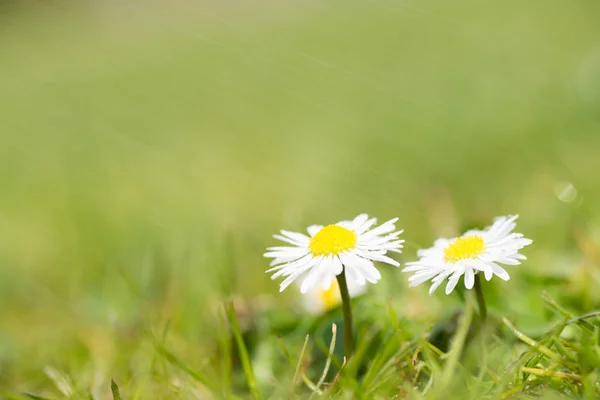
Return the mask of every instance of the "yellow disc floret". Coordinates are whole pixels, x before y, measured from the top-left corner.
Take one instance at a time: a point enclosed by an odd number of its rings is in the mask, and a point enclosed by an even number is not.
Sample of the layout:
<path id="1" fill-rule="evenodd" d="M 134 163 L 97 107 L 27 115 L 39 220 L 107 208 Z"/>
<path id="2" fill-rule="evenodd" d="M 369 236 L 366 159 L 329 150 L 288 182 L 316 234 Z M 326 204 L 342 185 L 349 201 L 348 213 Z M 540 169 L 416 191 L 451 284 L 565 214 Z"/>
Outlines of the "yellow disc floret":
<path id="1" fill-rule="evenodd" d="M 310 250 L 314 256 L 321 256 L 336 255 L 355 247 L 357 241 L 356 234 L 352 231 L 337 225 L 328 225 L 320 230 L 310 241 L 309 246 Z"/>
<path id="2" fill-rule="evenodd" d="M 341 300 L 339 293 L 339 287 L 336 280 L 333 280 L 332 284 L 328 290 L 323 290 L 319 287 L 319 293 L 322 303 L 324 309 L 329 310 L 333 308 L 339 304 Z"/>
<path id="3" fill-rule="evenodd" d="M 457 238 L 454 242 L 444 249 L 444 258 L 446 262 L 453 263 L 466 259 L 474 259 L 483 252 L 484 246 L 484 241 L 482 237 L 477 235 L 470 236 Z"/>

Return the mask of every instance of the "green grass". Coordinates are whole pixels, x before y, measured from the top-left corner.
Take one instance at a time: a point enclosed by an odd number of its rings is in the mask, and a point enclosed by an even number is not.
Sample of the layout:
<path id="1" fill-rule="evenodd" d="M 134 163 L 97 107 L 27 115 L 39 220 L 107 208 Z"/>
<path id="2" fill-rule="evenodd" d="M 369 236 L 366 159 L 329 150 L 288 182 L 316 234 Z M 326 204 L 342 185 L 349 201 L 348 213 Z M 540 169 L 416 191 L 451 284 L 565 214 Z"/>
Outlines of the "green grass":
<path id="1" fill-rule="evenodd" d="M 163 398 L 309 398 L 323 375 L 335 322 L 338 334 L 330 367 L 318 392 L 341 398 L 514 398 L 575 396 L 596 399 L 599 368 L 598 318 L 571 320 L 600 308 L 600 187 L 598 183 L 600 140 L 600 6 L 595 0 L 507 2 L 445 1 L 293 1 L 285 2 L 205 2 L 173 5 L 109 2 L 9 5 L 0 8 L 0 395 L 10 399 L 55 398 Z M 269 262 L 261 257 L 277 229 L 301 230 L 308 225 L 350 218 L 364 211 L 383 220 L 397 216 L 407 242 L 399 262 L 413 261 L 417 249 L 470 227 L 488 225 L 494 216 L 520 213 L 519 230 L 534 240 L 523 265 L 510 268 L 511 280 L 484 282 L 492 327 L 475 335 L 477 315 L 464 292 L 428 297 L 426 287 L 407 288 L 407 276 L 394 268 L 381 267 L 384 278 L 355 303 L 356 357 L 343 368 L 341 310 L 318 317 L 302 314 L 293 287 L 282 294 L 264 272 Z M 223 311 L 233 301 L 236 313 Z"/>

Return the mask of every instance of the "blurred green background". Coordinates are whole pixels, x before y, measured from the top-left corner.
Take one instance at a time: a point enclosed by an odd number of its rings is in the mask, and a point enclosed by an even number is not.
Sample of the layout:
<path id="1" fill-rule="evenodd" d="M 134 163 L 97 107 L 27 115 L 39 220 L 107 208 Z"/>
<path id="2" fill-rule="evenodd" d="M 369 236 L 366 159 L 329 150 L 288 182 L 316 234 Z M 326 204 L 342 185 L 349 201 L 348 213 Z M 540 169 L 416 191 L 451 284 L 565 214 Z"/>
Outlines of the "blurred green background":
<path id="1" fill-rule="evenodd" d="M 466 227 L 490 225 L 494 216 L 519 212 L 519 230 L 536 242 L 525 251 L 530 261 L 509 269 L 512 281 L 488 283 L 492 312 L 513 317 L 527 333 L 543 332 L 551 317 L 541 304 L 540 293 L 545 289 L 582 313 L 599 306 L 600 182 L 600 3 L 594 0 L 476 1 L 263 1 L 190 2 L 3 2 L 0 11 L 0 389 L 54 391 L 48 368 L 65 372 L 76 384 L 103 393 L 112 375 L 146 390 L 157 390 L 148 372 L 153 350 L 144 336 L 170 321 L 174 347 L 199 366 L 218 335 L 211 321 L 218 300 L 234 295 L 251 304 L 260 298 L 276 309 L 289 310 L 297 295 L 293 288 L 273 298 L 279 286 L 265 275 L 264 247 L 275 244 L 271 235 L 280 229 L 301 230 L 309 224 L 334 222 L 366 212 L 383 220 L 398 216 L 407 244 L 401 262 L 412 260 L 418 247 L 429 246 L 438 235 L 453 236 Z M 391 297 L 398 314 L 424 329 L 461 302 L 459 298 L 438 293 L 429 299 L 426 286 L 408 290 L 405 274 L 384 266 L 384 279 L 370 291 L 383 304 Z"/>

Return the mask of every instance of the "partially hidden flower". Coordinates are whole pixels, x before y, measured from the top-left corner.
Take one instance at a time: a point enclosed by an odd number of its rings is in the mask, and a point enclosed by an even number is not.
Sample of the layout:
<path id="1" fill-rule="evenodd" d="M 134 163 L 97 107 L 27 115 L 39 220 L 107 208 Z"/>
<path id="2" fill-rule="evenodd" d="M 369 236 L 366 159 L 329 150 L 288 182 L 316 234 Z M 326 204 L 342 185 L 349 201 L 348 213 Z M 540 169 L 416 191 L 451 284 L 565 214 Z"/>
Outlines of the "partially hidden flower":
<path id="1" fill-rule="evenodd" d="M 494 275 L 506 281 L 510 279 L 508 272 L 498 264 L 519 265 L 521 260 L 526 260 L 525 256 L 519 253 L 522 248 L 532 243 L 530 239 L 524 238 L 522 234 L 512 232 L 515 228 L 518 215 L 495 218 L 493 225 L 482 230 L 471 230 L 457 238 L 447 239 L 441 238 L 435 241 L 433 247 L 418 251 L 419 261 L 409 262 L 402 272 L 415 272 L 409 279 L 409 286 L 414 287 L 431 279 L 432 284 L 429 291 L 430 296 L 448 277 L 445 293 L 450 294 L 456 286 L 460 278 L 464 274 L 464 284 L 467 289 L 473 288 L 476 273 L 482 272 L 486 280 L 491 280 Z"/>
<path id="2" fill-rule="evenodd" d="M 317 285 L 300 298 L 302 307 L 306 312 L 313 314 L 322 314 L 338 306 L 342 303 L 339 286 L 335 278 L 329 288 L 325 290 L 319 285 Z M 348 289 L 350 297 L 354 298 L 359 296 L 365 292 L 367 287 L 366 285 L 360 285 L 355 281 L 348 281 Z"/>
<path id="3" fill-rule="evenodd" d="M 400 253 L 404 240 L 397 239 L 403 231 L 395 231 L 396 218 L 375 227 L 377 220 L 365 214 L 361 214 L 351 221 L 342 221 L 329 226 L 313 225 L 307 228 L 308 235 L 282 230 L 280 235 L 274 235 L 274 238 L 292 245 L 268 248 L 265 257 L 275 259 L 269 264 L 273 267 L 266 272 L 273 272 L 272 279 L 287 277 L 280 285 L 281 292 L 297 279 L 301 279 L 300 291 L 306 293 L 318 284 L 325 290 L 329 289 L 335 277 L 345 271 L 348 285 L 354 284 L 363 285 L 367 282 L 375 283 L 381 278 L 381 274 L 375 267 L 373 261 L 379 261 L 399 267 L 399 263 L 386 255 L 388 251 Z"/>

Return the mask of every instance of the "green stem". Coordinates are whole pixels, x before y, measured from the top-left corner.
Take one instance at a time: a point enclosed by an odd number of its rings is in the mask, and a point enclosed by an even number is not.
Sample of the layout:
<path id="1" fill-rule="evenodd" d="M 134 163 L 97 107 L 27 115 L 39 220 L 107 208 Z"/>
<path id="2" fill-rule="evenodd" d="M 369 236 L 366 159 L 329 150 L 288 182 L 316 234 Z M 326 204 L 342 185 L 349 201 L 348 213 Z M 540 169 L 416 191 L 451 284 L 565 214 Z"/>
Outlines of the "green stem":
<path id="1" fill-rule="evenodd" d="M 341 274 L 337 275 L 338 284 L 342 301 L 344 324 L 344 344 L 346 361 L 349 361 L 353 354 L 354 348 L 353 340 L 352 321 L 351 299 L 349 293 L 346 279 L 345 268 L 344 268 Z"/>
<path id="2" fill-rule="evenodd" d="M 481 286 L 480 273 L 475 275 L 475 281 L 474 285 L 476 294 L 476 297 L 480 313 L 480 319 L 482 324 L 486 323 L 487 317 L 487 309 L 486 304 Z"/>

